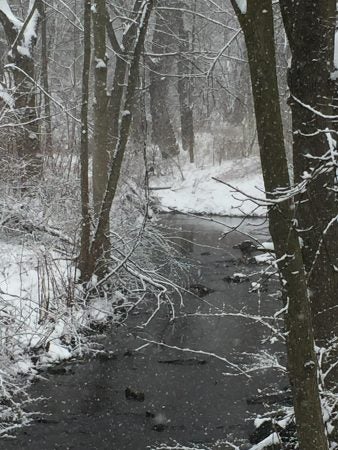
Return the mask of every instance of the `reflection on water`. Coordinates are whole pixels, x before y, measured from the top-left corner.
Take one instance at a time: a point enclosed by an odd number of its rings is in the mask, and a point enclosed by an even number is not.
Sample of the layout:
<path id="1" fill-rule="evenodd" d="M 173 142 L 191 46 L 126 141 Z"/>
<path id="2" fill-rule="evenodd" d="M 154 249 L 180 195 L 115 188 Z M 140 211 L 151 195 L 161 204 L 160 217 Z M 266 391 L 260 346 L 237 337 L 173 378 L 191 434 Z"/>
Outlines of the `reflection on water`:
<path id="1" fill-rule="evenodd" d="M 169 215 L 161 219 L 164 234 L 176 237 L 176 242 L 192 260 L 192 281 L 212 289 L 211 293 L 203 298 L 187 293 L 184 297 L 185 308 L 176 310 L 178 318 L 170 324 L 165 310 L 143 331 L 136 328 L 137 324 L 146 317 L 142 314 L 132 318 L 128 328 L 112 330 L 105 343 L 116 357 L 106 360 L 95 359 L 81 364 L 73 364 L 73 375 L 50 375 L 49 380 L 34 384 L 31 395 L 49 396 L 49 400 L 41 403 L 41 411 L 51 414 L 49 422 L 37 424 L 19 433 L 16 441 L 0 442 L 0 449 L 86 449 L 143 450 L 156 447 L 157 442 L 168 442 L 172 439 L 186 445 L 190 442 L 203 444 L 203 448 L 219 448 L 214 443 L 219 439 L 246 439 L 252 426 L 248 419 L 261 410 L 263 406 L 246 402 L 260 390 L 273 386 L 283 386 L 286 382 L 275 370 L 256 371 L 248 376 L 241 373 L 236 366 L 252 362 L 250 355 L 264 348 L 270 350 L 269 331 L 255 321 L 248 319 L 245 314 L 257 314 L 258 309 L 267 316 L 281 307 L 269 291 L 262 294 L 258 305 L 257 295 L 249 293 L 249 283 L 228 283 L 223 279 L 235 272 L 253 273 L 261 268 L 243 264 L 240 253 L 232 245 L 248 237 L 233 233 L 220 240 L 225 229 L 218 224 L 180 215 Z M 252 224 L 246 224 L 242 230 L 266 241 L 266 227 L 251 219 Z M 169 346 L 200 351 L 196 353 L 155 345 L 148 346 L 137 352 L 132 352 L 144 343 L 140 338 L 162 342 Z M 126 398 L 124 390 L 128 387 L 144 393 L 144 401 L 137 402 Z M 223 219 L 230 226 L 238 226 L 239 219 Z M 224 359 L 208 356 L 208 352 L 216 354 Z M 284 352 L 280 346 L 273 349 Z M 241 317 L 235 316 L 240 311 Z"/>

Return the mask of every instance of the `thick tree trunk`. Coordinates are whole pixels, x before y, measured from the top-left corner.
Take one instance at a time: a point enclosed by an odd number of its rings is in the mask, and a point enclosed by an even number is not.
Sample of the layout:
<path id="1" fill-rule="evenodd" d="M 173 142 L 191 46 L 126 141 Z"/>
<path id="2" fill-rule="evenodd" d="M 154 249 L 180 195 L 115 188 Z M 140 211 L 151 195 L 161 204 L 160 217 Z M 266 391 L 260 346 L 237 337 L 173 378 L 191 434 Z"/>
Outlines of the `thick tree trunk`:
<path id="1" fill-rule="evenodd" d="M 35 76 L 34 63 L 33 59 L 18 54 L 13 57 L 9 57 L 10 62 L 15 65 L 11 69 L 16 87 L 15 92 L 15 108 L 17 116 L 21 125 L 16 131 L 16 148 L 19 156 L 23 162 L 23 167 L 22 180 L 24 184 L 37 176 L 41 173 L 42 165 L 42 161 L 40 153 L 39 124 L 37 105 L 36 96 L 37 98 L 37 89 L 34 80 Z"/>
<path id="2" fill-rule="evenodd" d="M 336 170 L 331 146 L 333 142 L 330 135 L 324 130 L 337 128 L 328 116 L 335 115 L 337 110 L 333 106 L 334 102 L 335 86 L 331 78 L 334 56 L 334 37 L 336 25 L 336 0 L 304 1 L 295 4 L 289 0 L 281 0 L 280 4 L 292 54 L 292 62 L 288 75 L 293 132 L 293 154 L 295 182 L 300 183 L 306 177 L 313 176 L 306 192 L 297 198 L 297 213 L 298 225 L 303 242 L 303 256 L 308 274 L 308 280 L 315 335 L 318 344 L 328 347 L 331 338 L 338 335 L 338 322 L 337 318 L 338 304 L 338 223 L 336 218 L 338 213 Z M 334 367 L 325 379 L 325 389 L 337 389 L 338 369 L 334 364 L 338 348 L 332 360 L 324 360 L 323 372 L 327 372 L 330 365 Z M 338 424 L 336 419 L 336 426 L 332 436 L 334 440 L 338 440 Z"/>
<path id="3" fill-rule="evenodd" d="M 338 322 L 334 313 L 338 305 L 338 221 L 331 221 L 338 213 L 337 193 L 334 189 L 336 178 L 335 168 L 331 165 L 332 159 L 330 152 L 329 136 L 324 130 L 332 128 L 331 121 L 324 116 L 335 114 L 333 107 L 334 84 L 330 78 L 333 67 L 334 36 L 336 23 L 336 0 L 304 0 L 300 2 L 293 2 L 289 0 L 280 0 L 281 7 L 292 54 L 292 62 L 288 75 L 293 132 L 293 158 L 295 183 L 299 183 L 312 176 L 306 191 L 297 198 L 296 207 L 299 233 L 304 243 L 303 256 L 309 279 L 308 283 L 310 291 L 314 326 L 316 339 L 325 344 L 334 334 L 338 335 Z M 320 173 L 318 169 L 328 163 L 328 167 Z"/>
<path id="4" fill-rule="evenodd" d="M 8 58 L 10 65 L 7 70 L 11 73 L 15 88 L 14 92 L 16 114 L 21 125 L 17 130 L 16 141 L 16 146 L 19 157 L 21 157 L 23 161 L 22 181 L 25 182 L 41 174 L 42 162 L 40 151 L 39 126 L 37 103 L 37 88 L 35 82 L 35 66 L 32 53 L 36 42 L 36 34 L 40 20 L 42 4 L 41 0 L 36 0 L 32 6 L 25 21 L 18 28 L 14 22 L 14 16 L 7 2 L 0 6 L 0 20 L 4 28 L 7 40 L 11 50 L 8 54 Z M 20 22 L 15 17 L 16 23 Z"/>
<path id="5" fill-rule="evenodd" d="M 102 205 L 104 199 L 108 178 L 108 174 L 110 159 L 110 154 L 107 147 L 108 141 L 109 120 L 108 111 L 107 78 L 107 62 L 106 31 L 107 19 L 106 0 L 96 0 L 93 12 L 94 55 L 94 140 L 93 163 L 93 202 L 95 218 L 95 223 L 98 223 Z M 99 277 L 103 276 L 105 272 L 105 260 L 108 260 L 110 246 L 109 231 L 109 213 L 102 243 L 102 247 L 105 258 L 102 258 L 100 266 L 96 267 L 96 272 Z"/>
<path id="6" fill-rule="evenodd" d="M 286 317 L 288 365 L 292 389 L 299 444 L 300 448 L 305 450 L 328 450 L 328 443 L 325 434 L 317 380 L 317 362 L 315 353 L 309 300 L 302 256 L 297 233 L 293 225 L 293 204 L 291 200 L 281 202 L 269 208 L 269 217 L 270 231 L 275 247 L 285 299 L 288 307 Z M 257 126 L 257 130 L 265 187 L 268 198 L 277 200 L 276 189 L 290 189 L 290 184 L 285 150 L 277 80 L 272 5 L 271 0 L 251 0 L 245 13 L 240 12 L 236 0 L 231 0 L 243 30 L 247 47 Z"/>

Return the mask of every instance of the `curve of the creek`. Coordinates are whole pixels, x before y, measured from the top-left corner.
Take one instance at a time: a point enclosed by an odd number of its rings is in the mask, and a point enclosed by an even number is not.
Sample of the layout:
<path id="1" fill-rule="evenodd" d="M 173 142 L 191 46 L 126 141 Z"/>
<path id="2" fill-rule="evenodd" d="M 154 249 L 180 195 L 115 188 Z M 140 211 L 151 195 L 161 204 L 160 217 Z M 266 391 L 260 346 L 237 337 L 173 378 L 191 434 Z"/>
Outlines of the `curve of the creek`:
<path id="1" fill-rule="evenodd" d="M 249 448 L 248 437 L 253 428 L 253 418 L 264 411 L 264 402 L 254 400 L 259 394 L 277 391 L 288 383 L 277 369 L 262 369 L 250 372 L 249 376 L 237 372 L 225 361 L 203 353 L 193 354 L 157 345 L 149 345 L 138 351 L 134 351 L 144 344 L 139 338 L 163 342 L 172 347 L 188 348 L 216 354 L 232 363 L 250 366 L 255 360 L 253 355 L 264 351 L 277 353 L 280 362 L 285 363 L 284 348 L 269 341 L 270 331 L 257 321 L 247 318 L 245 314 L 272 314 L 281 307 L 273 292 L 278 288 L 274 283 L 259 294 L 250 292 L 250 282 L 234 283 L 226 281 L 236 272 L 247 274 L 260 271 L 263 267 L 248 264 L 234 244 L 247 239 L 235 231 L 220 240 L 221 234 L 228 230 L 219 224 L 183 215 L 165 215 L 161 221 L 165 233 L 175 236 L 187 258 L 192 261 L 190 277 L 192 282 L 209 288 L 209 294 L 202 297 L 184 293 L 184 308 L 176 311 L 178 318 L 171 322 L 165 307 L 143 331 L 136 327 L 150 315 L 146 307 L 141 313 L 130 318 L 124 326 L 110 329 L 100 341 L 111 354 L 110 358 L 93 358 L 67 363 L 67 370 L 46 373 L 45 380 L 34 383 L 30 389 L 32 397 L 45 397 L 33 407 L 42 414 L 32 425 L 18 431 L 16 439 L 0 439 L 0 449 L 51 450 L 57 449 L 68 450 L 141 450 L 171 447 L 181 448 L 176 444 L 204 449 L 234 449 L 225 442 L 236 443 L 241 449 Z M 267 239 L 267 227 L 257 219 L 250 219 L 240 228 L 263 240 Z M 242 316 L 206 317 L 202 314 L 223 312 L 242 312 Z M 230 226 L 238 225 L 239 219 L 224 219 L 218 219 Z M 131 388 L 131 395 L 126 395 L 126 388 Z M 140 397 L 134 398 L 138 392 Z"/>

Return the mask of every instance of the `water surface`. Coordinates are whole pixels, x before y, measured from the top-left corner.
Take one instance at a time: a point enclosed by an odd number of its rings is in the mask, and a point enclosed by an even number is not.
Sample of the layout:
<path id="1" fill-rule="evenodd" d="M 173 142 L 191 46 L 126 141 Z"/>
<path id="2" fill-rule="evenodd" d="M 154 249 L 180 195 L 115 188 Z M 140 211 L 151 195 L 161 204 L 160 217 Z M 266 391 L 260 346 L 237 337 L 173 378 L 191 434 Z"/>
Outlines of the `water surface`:
<path id="1" fill-rule="evenodd" d="M 260 295 L 249 293 L 250 283 L 229 283 L 223 279 L 237 272 L 251 273 L 264 268 L 243 262 L 241 252 L 232 246 L 247 237 L 235 232 L 220 241 L 225 228 L 218 224 L 180 215 L 168 215 L 163 218 L 162 225 L 168 235 L 180 237 L 174 241 L 183 248 L 185 258 L 189 257 L 193 263 L 191 270 L 191 282 L 208 287 L 212 292 L 202 298 L 189 294 L 184 295 L 185 308 L 176 308 L 177 319 L 170 323 L 166 307 L 144 331 L 136 327 L 149 316 L 152 305 L 148 305 L 139 315 L 133 316 L 126 326 L 110 330 L 101 341 L 111 353 L 111 358 L 95 358 L 66 365 L 66 374 L 46 374 L 46 380 L 33 384 L 31 395 L 49 397 L 38 405 L 40 421 L 18 432 L 15 440 L 0 440 L 0 449 L 50 450 L 55 449 L 92 450 L 96 449 L 135 450 L 155 449 L 160 443 L 200 444 L 200 448 L 231 449 L 225 444 L 215 444 L 219 440 L 228 440 L 244 447 L 252 427 L 252 416 L 263 411 L 263 404 L 251 401 L 258 393 L 280 388 L 286 385 L 286 381 L 276 369 L 254 371 L 249 377 L 242 374 L 225 362 L 211 356 L 180 351 L 158 345 L 150 345 L 139 351 L 134 351 L 145 343 L 142 339 L 163 342 L 170 346 L 211 352 L 225 358 L 231 363 L 240 365 L 253 363 L 252 354 L 266 350 L 276 351 L 284 364 L 284 348 L 277 344 L 271 345 L 267 339 L 271 333 L 259 323 L 244 317 L 207 317 L 192 315 L 224 312 L 250 314 L 271 314 L 282 306 L 272 294 L 277 285 L 268 286 L 268 290 Z M 266 241 L 267 235 L 266 226 L 253 219 L 242 229 Z M 127 399 L 125 393 L 127 387 L 144 394 L 144 401 Z M 229 226 L 236 226 L 239 219 L 223 219 Z"/>

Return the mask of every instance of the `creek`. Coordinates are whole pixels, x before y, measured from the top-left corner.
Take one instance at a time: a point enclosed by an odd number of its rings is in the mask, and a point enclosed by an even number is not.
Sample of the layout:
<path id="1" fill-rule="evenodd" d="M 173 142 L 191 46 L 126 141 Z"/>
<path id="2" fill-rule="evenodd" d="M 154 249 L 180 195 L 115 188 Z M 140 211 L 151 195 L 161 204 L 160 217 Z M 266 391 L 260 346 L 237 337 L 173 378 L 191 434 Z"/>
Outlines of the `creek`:
<path id="1" fill-rule="evenodd" d="M 267 267 L 248 263 L 239 250 L 232 247 L 247 238 L 235 231 L 220 241 L 220 237 L 226 229 L 219 224 L 183 215 L 167 215 L 162 217 L 162 225 L 181 247 L 185 257 L 191 260 L 190 285 L 208 288 L 208 294 L 202 297 L 184 292 L 184 307 L 176 310 L 177 318 L 171 322 L 164 307 L 145 330 L 136 327 L 150 315 L 146 307 L 123 326 L 110 328 L 100 340 L 109 355 L 63 364 L 62 369 L 47 372 L 44 379 L 31 385 L 31 395 L 46 398 L 33 407 L 44 413 L 30 426 L 18 431 L 15 439 L 1 439 L 0 449 L 50 450 L 54 449 L 71 450 L 139 450 L 154 449 L 161 444 L 170 444 L 175 447 L 174 442 L 202 449 L 234 449 L 224 442 L 236 442 L 241 449 L 249 448 L 248 437 L 253 430 L 253 418 L 264 411 L 264 401 L 256 400 L 262 395 L 279 391 L 288 385 L 285 376 L 278 369 L 260 369 L 243 375 L 236 367 L 253 367 L 259 360 L 253 355 L 274 352 L 281 364 L 285 365 L 285 348 L 280 344 L 271 342 L 271 330 L 247 315 L 271 315 L 282 307 L 275 294 L 277 282 L 268 283 L 260 294 L 250 292 L 251 283 L 255 278 L 240 283 L 228 282 L 234 273 L 249 274 L 263 270 Z M 259 239 L 268 240 L 267 228 L 260 219 L 250 219 L 240 228 Z M 165 343 L 171 347 L 201 350 L 206 353 L 192 353 L 158 345 L 149 345 L 136 352 L 145 342 L 139 338 Z M 238 226 L 240 219 L 219 218 L 230 226 Z M 221 316 L 202 316 L 211 313 L 232 313 Z M 208 354 L 213 353 L 227 360 L 222 360 Z"/>

